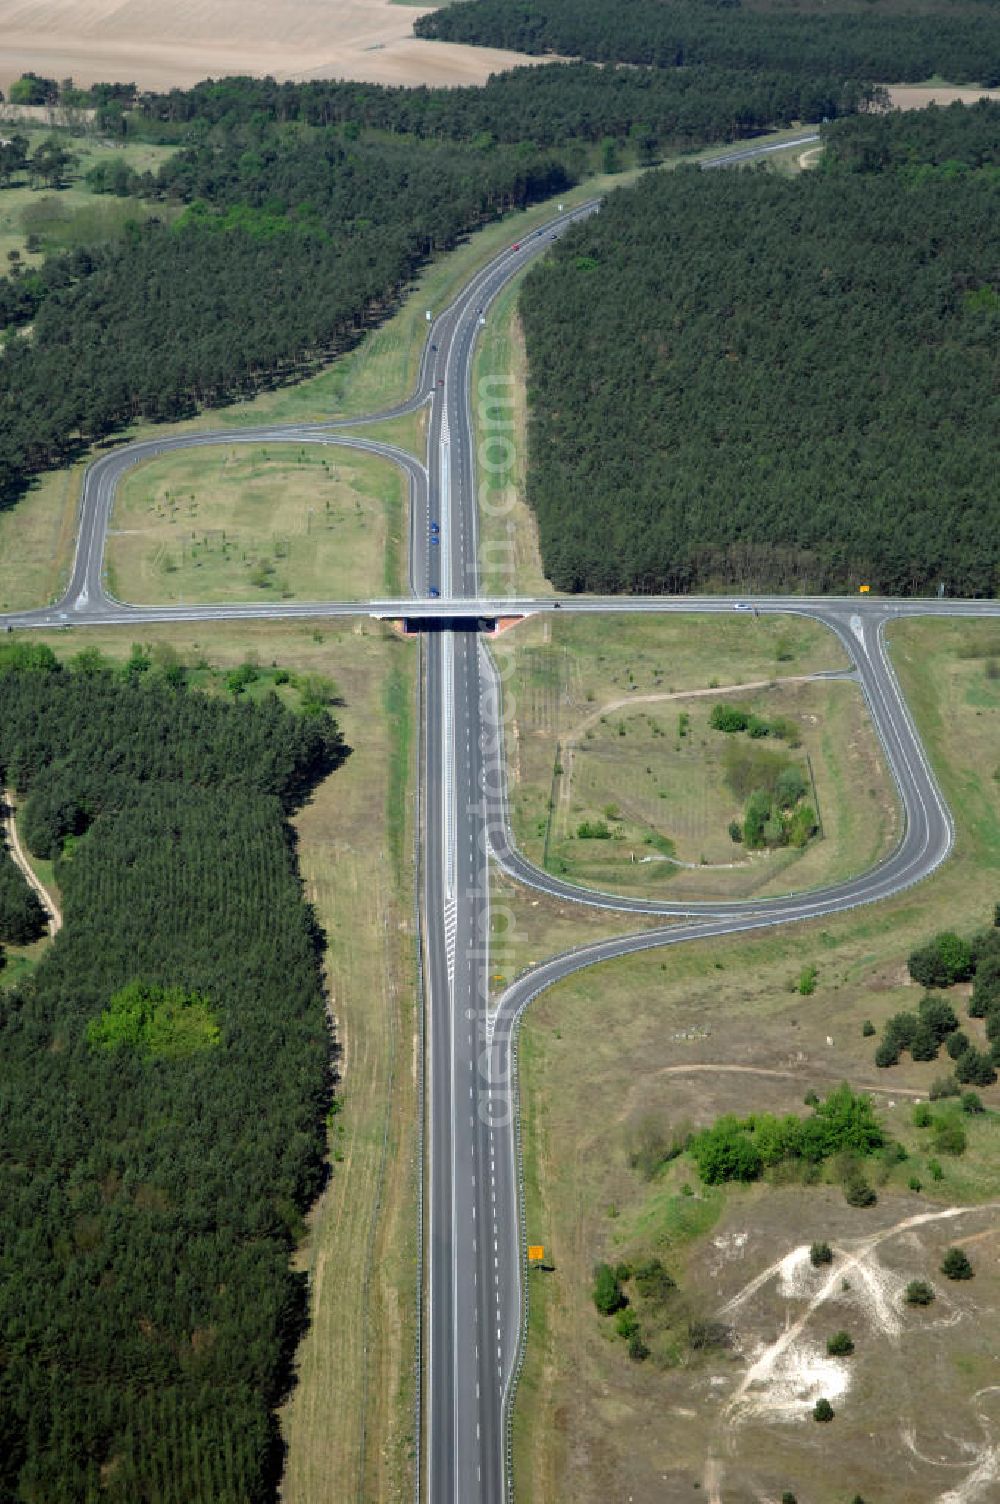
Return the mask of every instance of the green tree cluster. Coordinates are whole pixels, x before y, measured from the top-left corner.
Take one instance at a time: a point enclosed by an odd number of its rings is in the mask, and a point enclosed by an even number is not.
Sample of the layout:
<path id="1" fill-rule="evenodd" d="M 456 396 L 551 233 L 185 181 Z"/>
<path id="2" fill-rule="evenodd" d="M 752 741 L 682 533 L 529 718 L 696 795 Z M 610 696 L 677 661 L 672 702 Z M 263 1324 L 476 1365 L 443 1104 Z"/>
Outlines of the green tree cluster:
<path id="1" fill-rule="evenodd" d="M 221 1030 L 211 1002 L 199 993 L 134 980 L 112 996 L 106 1009 L 87 1024 L 86 1037 L 92 1047 L 112 1050 L 126 1048 L 137 1052 L 148 1059 L 178 1059 L 218 1045 L 221 1038 Z"/>
<path id="2" fill-rule="evenodd" d="M 905 172 L 806 174 L 791 181 L 763 171 L 711 175 L 692 168 L 649 177 L 610 198 L 599 215 L 574 228 L 526 279 L 520 303 L 532 380 L 528 498 L 537 516 L 545 570 L 560 588 L 572 591 L 856 590 L 861 582 L 890 593 L 994 595 L 1000 575 L 1000 517 L 983 508 L 997 464 L 997 432 L 982 395 L 993 381 L 999 307 L 994 307 L 991 235 L 1000 207 L 1000 183 L 992 167 L 913 183 Z"/>
<path id="3" fill-rule="evenodd" d="M 890 7 L 860 9 L 848 0 L 802 0 L 792 8 L 776 0 L 707 4 L 694 0 L 676 0 L 668 6 L 657 0 L 621 0 L 613 9 L 599 0 L 476 0 L 421 15 L 414 28 L 418 36 L 539 54 L 551 53 L 675 69 L 707 64 L 728 67 L 792 68 L 802 75 L 836 73 L 845 78 L 922 80 L 937 73 L 950 79 L 1000 84 L 1000 18 L 987 0 L 972 0 L 959 11 L 946 0 L 902 0 Z"/>
<path id="4" fill-rule="evenodd" d="M 765 1169 L 793 1159 L 816 1165 L 833 1156 L 847 1154 L 866 1157 L 887 1142 L 868 1095 L 854 1093 L 846 1082 L 815 1106 L 813 1113 L 804 1119 L 792 1114 L 781 1117 L 766 1113 L 741 1118 L 727 1114 L 692 1138 L 691 1148 L 701 1179 L 708 1184 L 757 1179 Z"/>
<path id="5" fill-rule="evenodd" d="M 928 1061 L 936 1059 L 941 1045 L 959 1029 L 959 1021 L 950 1003 L 938 993 L 929 992 L 920 1000 L 916 1012 L 902 1011 L 890 1017 L 885 1024 L 882 1038 L 875 1052 L 875 1064 L 883 1068 L 897 1064 L 903 1051 L 908 1049 L 914 1061 Z"/>

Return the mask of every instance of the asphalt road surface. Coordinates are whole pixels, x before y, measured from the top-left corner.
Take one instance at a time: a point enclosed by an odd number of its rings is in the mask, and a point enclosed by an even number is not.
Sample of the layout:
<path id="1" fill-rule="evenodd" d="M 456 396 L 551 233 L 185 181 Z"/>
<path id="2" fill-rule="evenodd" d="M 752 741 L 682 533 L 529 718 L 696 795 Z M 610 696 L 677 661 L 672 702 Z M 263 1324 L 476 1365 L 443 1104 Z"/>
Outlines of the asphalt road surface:
<path id="1" fill-rule="evenodd" d="M 164 437 L 111 450 L 89 467 L 82 495 L 75 562 L 67 591 L 54 606 L 0 617 L 0 626 L 11 629 L 118 624 L 135 629 L 158 622 L 365 615 L 424 622 L 421 751 L 422 862 L 420 892 L 426 1007 L 426 1253 L 423 1392 L 423 1496 L 433 1504 L 498 1504 L 510 1495 L 508 1424 L 523 1329 L 523 1247 L 517 1154 L 516 1023 L 537 992 L 585 966 L 630 952 L 818 917 L 889 897 L 930 874 L 952 848 L 953 827 L 884 649 L 884 625 L 901 615 L 1000 615 L 1000 602 L 760 597 L 654 597 L 482 598 L 478 590 L 478 539 L 471 370 L 480 317 L 499 291 L 571 221 L 596 211 L 594 202 L 561 216 L 491 260 L 429 326 L 416 391 L 408 401 L 375 417 L 387 418 L 429 404 L 427 466 L 389 444 L 336 431 L 371 418 Z M 850 657 L 899 791 L 905 825 L 898 849 L 868 873 L 835 886 L 781 899 L 703 905 L 659 903 L 582 890 L 537 869 L 518 852 L 509 828 L 503 755 L 502 696 L 480 626 L 498 617 L 554 612 L 791 612 L 818 619 L 838 634 Z M 113 600 L 103 584 L 105 542 L 116 486 L 131 466 L 171 449 L 262 441 L 350 445 L 390 458 L 410 477 L 410 599 L 146 608 Z M 520 978 L 489 1008 L 489 862 L 491 854 L 512 877 L 556 896 L 625 912 L 662 914 L 670 925 L 588 945 L 548 960 Z M 811 134 L 777 147 L 765 143 L 727 153 L 710 166 L 743 161 L 818 138 Z"/>

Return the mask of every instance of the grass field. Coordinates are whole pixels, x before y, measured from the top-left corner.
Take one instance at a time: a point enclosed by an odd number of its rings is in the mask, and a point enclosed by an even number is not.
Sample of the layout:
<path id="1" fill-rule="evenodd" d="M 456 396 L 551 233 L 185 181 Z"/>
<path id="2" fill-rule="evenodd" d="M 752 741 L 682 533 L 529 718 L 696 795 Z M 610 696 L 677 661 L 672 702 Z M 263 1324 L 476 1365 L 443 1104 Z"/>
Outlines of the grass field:
<path id="1" fill-rule="evenodd" d="M 0 511 L 0 611 L 16 610 L 47 604 L 56 599 L 68 581 L 75 546 L 77 511 L 85 466 L 81 464 L 43 475 L 34 484 L 23 500 L 12 509 Z"/>
<path id="2" fill-rule="evenodd" d="M 151 603 L 297 598 L 310 600 L 343 599 L 402 590 L 405 572 L 407 480 L 391 462 L 354 451 L 308 445 L 273 444 L 195 449 L 168 453 L 131 470 L 120 485 L 108 538 L 107 571 L 109 585 L 116 598 Z"/>
<path id="3" fill-rule="evenodd" d="M 922 621 L 893 627 L 891 652 L 959 827 L 956 854 L 938 876 L 889 904 L 756 938 L 685 947 L 604 965 L 549 991 L 532 1006 L 522 1031 L 521 1078 L 529 1241 L 544 1243 L 555 1272 L 532 1272 L 530 1345 L 516 1409 L 516 1477 L 530 1480 L 532 1504 L 555 1500 L 682 1500 L 697 1490 L 716 1501 L 778 1499 L 786 1488 L 813 1504 L 843 1504 L 854 1496 L 901 1504 L 991 1498 L 998 1484 L 998 1458 L 987 1442 L 996 1417 L 991 1396 L 1000 1326 L 1000 1087 L 981 1092 L 994 1114 L 966 1121 L 970 1145 L 961 1159 L 940 1155 L 942 1180 L 932 1179 L 928 1130 L 914 1127 L 911 1107 L 945 1068 L 941 1061 L 877 1071 L 863 1021 L 879 1024 L 920 995 L 906 980 L 905 957 L 913 946 L 946 924 L 967 932 L 990 920 L 1000 889 L 1000 796 L 997 791 L 1000 626 Z M 878 1170 L 878 1206 L 849 1208 L 838 1186 L 784 1183 L 706 1191 L 684 1156 L 646 1181 L 629 1159 L 645 1140 L 726 1112 L 799 1111 L 807 1088 L 821 1093 L 844 1079 L 874 1091 L 886 1125 L 908 1151 L 907 1161 Z M 589 1298 L 594 1261 L 639 1260 L 659 1256 L 680 1288 L 661 1309 L 631 1290 L 651 1356 L 637 1363 Z M 532 901 L 506 894 L 516 922 L 541 954 L 568 941 L 566 924 L 546 946 Z M 953 1286 L 938 1275 L 941 1250 L 956 1241 L 968 1249 L 977 1277 Z M 838 1250 L 829 1289 L 813 1278 L 801 1248 L 823 1238 Z M 730 1346 L 692 1349 L 687 1332 L 689 1321 L 722 1321 Z M 924 1313 L 902 1306 L 899 1292 L 909 1278 L 929 1278 L 938 1298 Z M 828 1359 L 824 1340 L 840 1327 L 850 1331 L 858 1349 L 850 1359 Z M 826 1390 L 837 1415 L 830 1426 L 809 1419 L 812 1400 Z M 804 966 L 816 966 L 815 992 L 803 997 L 796 988 Z"/>
<path id="4" fill-rule="evenodd" d="M 5 269 L 10 251 L 17 251 L 26 265 L 40 263 L 46 251 L 56 251 L 121 236 L 125 222 L 145 218 L 154 212 L 162 217 L 168 212 L 162 205 L 152 206 L 135 199 L 123 199 L 93 193 L 84 180 L 86 172 L 103 161 L 124 161 L 137 172 L 154 171 L 176 148 L 139 143 L 117 146 L 95 136 L 73 136 L 60 130 L 58 139 L 77 159 L 68 171 L 66 187 L 58 189 L 20 185 L 0 190 L 0 257 Z M 54 133 L 47 129 L 13 122 L 3 128 L 4 135 L 22 134 L 28 138 L 31 153 Z M 33 232 L 41 238 L 40 250 L 29 252 L 26 245 L 27 235 Z"/>
<path id="5" fill-rule="evenodd" d="M 872 864 L 898 835 L 895 801 L 861 695 L 854 683 L 827 680 L 802 682 L 809 674 L 845 666 L 843 653 L 829 632 L 793 618 L 720 617 L 560 618 L 523 624 L 497 644 L 512 671 L 505 677 L 509 776 L 514 827 L 520 846 L 533 861 L 581 883 L 629 892 L 691 897 L 744 896 L 807 888 Z M 810 802 L 819 810 L 823 833 L 801 850 L 750 853 L 730 840 L 729 822 L 742 819 L 743 802 L 726 786 L 724 760 L 738 740 L 709 728 L 710 710 L 720 701 L 745 707 L 764 718 L 792 721 L 802 744 L 795 749 L 773 742 L 807 778 Z"/>
<path id="6" fill-rule="evenodd" d="M 298 677 L 333 679 L 339 700 L 334 712 L 354 752 L 297 816 L 298 854 L 307 894 L 328 937 L 327 978 L 339 1052 L 341 1110 L 330 1119 L 331 1183 L 312 1214 L 298 1262 L 311 1276 L 311 1324 L 297 1355 L 298 1383 L 281 1417 L 288 1453 L 282 1497 L 293 1504 L 316 1504 L 316 1500 L 397 1500 L 412 1496 L 413 1370 L 415 1331 L 416 1037 L 412 876 L 412 714 L 416 658 L 413 645 L 379 625 L 296 622 L 186 625 L 150 629 L 144 636 L 156 652 L 166 645 L 185 663 L 197 666 L 194 683 L 223 694 L 225 671 L 251 660 L 265 666 L 251 694 L 270 684 L 266 666 L 276 661 Z M 98 628 L 46 636 L 60 656 L 91 645 L 114 657 L 128 657 L 132 634 Z"/>
<path id="7" fill-rule="evenodd" d="M 537 523 L 524 498 L 524 481 L 527 464 L 527 361 L 517 304 L 522 278 L 517 278 L 491 306 L 479 340 L 473 370 L 473 406 L 476 428 L 477 484 L 480 530 L 479 558 L 481 587 L 484 594 L 552 594 L 554 589 L 543 573 L 538 544 Z"/>

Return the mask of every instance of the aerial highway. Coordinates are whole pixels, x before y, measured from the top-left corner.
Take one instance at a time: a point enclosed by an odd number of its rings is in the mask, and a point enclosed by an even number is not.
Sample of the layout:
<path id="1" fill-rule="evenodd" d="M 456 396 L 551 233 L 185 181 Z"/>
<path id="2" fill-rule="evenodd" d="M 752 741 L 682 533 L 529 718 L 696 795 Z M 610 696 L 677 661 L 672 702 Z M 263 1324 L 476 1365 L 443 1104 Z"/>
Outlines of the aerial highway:
<path id="1" fill-rule="evenodd" d="M 498 1504 L 512 1493 L 506 1437 L 524 1327 L 517 1145 L 516 1026 L 521 1012 L 538 992 L 582 967 L 635 951 L 818 917 L 889 897 L 930 874 L 952 849 L 953 827 L 885 650 L 884 626 L 905 614 L 1000 615 L 1000 602 L 812 597 L 484 597 L 479 590 L 479 544 L 471 370 L 480 321 L 491 301 L 567 224 L 596 210 L 594 201 L 559 215 L 475 272 L 455 300 L 430 323 L 416 388 L 408 402 L 367 418 L 168 435 L 107 451 L 88 470 L 81 501 L 75 561 L 67 589 L 54 605 L 0 617 L 6 630 L 119 624 L 134 630 L 159 622 L 369 616 L 431 627 L 420 636 L 423 682 L 420 768 L 422 809 L 420 899 L 426 1018 L 426 1178 L 422 1494 L 431 1504 Z M 800 613 L 836 632 L 860 685 L 895 781 L 904 819 L 898 848 L 865 875 L 809 893 L 743 903 L 679 904 L 600 894 L 568 884 L 533 866 L 517 850 L 508 819 L 500 688 L 483 629 L 498 619 L 554 612 Z M 116 487 L 131 466 L 172 449 L 263 441 L 347 445 L 381 455 L 403 468 L 410 484 L 410 597 L 272 604 L 145 606 L 114 600 L 104 583 L 104 551 Z M 663 915 L 667 925 L 584 946 L 543 962 L 490 1003 L 490 859 L 520 881 L 564 899 L 628 913 Z M 429 416 L 426 465 L 375 435 L 344 432 L 427 404 Z M 775 147 L 766 142 L 717 157 L 719 166 L 817 140 L 810 133 Z"/>

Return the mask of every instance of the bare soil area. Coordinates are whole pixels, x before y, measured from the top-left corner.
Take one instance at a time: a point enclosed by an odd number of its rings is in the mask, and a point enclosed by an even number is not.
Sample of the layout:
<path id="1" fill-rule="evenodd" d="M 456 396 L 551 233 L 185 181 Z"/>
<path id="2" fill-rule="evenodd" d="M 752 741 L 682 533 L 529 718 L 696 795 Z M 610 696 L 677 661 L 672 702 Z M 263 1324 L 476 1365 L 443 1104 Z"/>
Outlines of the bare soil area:
<path id="1" fill-rule="evenodd" d="M 166 6 L 155 0 L 0 0 L 0 87 L 6 92 L 11 81 L 28 69 L 60 79 L 70 76 L 80 85 L 112 79 L 133 80 L 142 88 L 159 90 L 190 85 L 206 77 L 238 74 L 271 75 L 279 79 L 342 78 L 389 84 L 459 85 L 483 82 L 493 72 L 539 60 L 508 51 L 419 40 L 412 35 L 413 20 L 426 9 L 382 0 L 286 0 L 278 6 L 262 0 L 177 0 Z"/>

